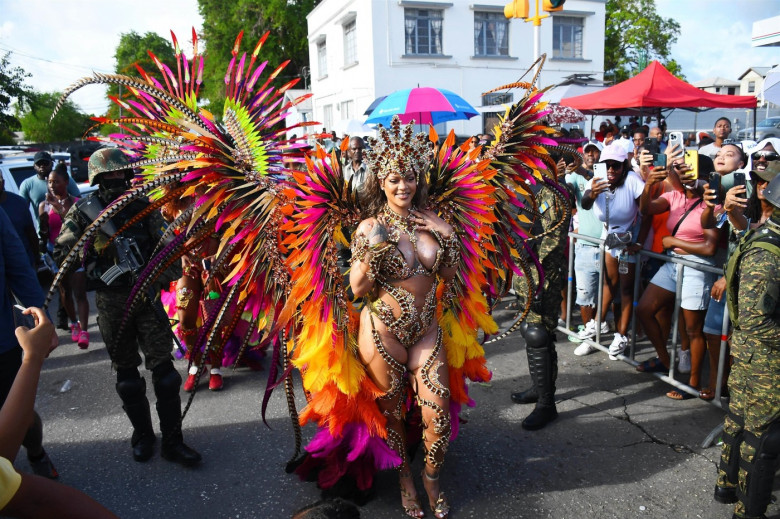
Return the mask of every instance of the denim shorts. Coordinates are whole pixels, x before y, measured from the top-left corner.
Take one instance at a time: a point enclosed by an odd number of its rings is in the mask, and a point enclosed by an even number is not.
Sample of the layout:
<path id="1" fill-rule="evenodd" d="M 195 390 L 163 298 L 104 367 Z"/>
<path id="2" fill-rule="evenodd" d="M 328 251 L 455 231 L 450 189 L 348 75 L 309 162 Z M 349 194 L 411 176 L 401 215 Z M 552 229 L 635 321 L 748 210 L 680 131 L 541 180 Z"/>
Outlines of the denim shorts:
<path id="1" fill-rule="evenodd" d="M 684 267 L 683 272 L 681 308 L 688 310 L 706 310 L 711 299 L 710 292 L 715 279 L 715 274 L 701 271 L 691 267 Z M 651 283 L 671 292 L 676 293 L 677 265 L 671 262 L 666 262 L 658 271 L 652 279 Z M 713 261 L 709 258 L 693 255 L 681 255 L 671 252 L 671 256 L 681 258 L 711 266 Z"/>
<path id="2" fill-rule="evenodd" d="M 575 254 L 574 267 L 576 279 L 576 289 L 577 293 L 576 302 L 577 306 L 590 306 L 595 307 L 598 294 L 598 286 L 600 262 L 599 248 L 578 242 L 575 245 Z"/>
<path id="3" fill-rule="evenodd" d="M 720 301 L 711 298 L 707 311 L 703 328 L 704 333 L 707 334 L 720 336 L 722 332 L 723 319 L 725 306 L 726 306 L 726 295 L 724 291 Z"/>

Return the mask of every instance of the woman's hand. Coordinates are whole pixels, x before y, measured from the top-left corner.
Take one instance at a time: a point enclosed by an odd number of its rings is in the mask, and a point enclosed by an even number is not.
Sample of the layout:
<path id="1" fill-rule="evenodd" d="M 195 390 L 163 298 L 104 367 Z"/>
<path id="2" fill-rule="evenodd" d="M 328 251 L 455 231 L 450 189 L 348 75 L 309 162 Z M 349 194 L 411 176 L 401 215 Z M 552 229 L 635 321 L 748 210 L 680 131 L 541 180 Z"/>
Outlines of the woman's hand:
<path id="1" fill-rule="evenodd" d="M 441 234 L 443 238 L 449 238 L 453 232 L 453 227 L 431 211 L 410 210 L 411 218 L 417 225 L 418 229 L 428 231 L 435 231 Z"/>
<path id="2" fill-rule="evenodd" d="M 711 297 L 716 301 L 720 302 L 724 294 L 726 287 L 726 282 L 725 277 L 720 277 L 713 285 L 711 291 Z"/>
<path id="3" fill-rule="evenodd" d="M 684 158 L 684 150 L 680 145 L 676 144 L 673 146 L 668 146 L 664 152 L 667 157 L 667 164 L 672 164 L 675 160 Z"/>
<path id="4" fill-rule="evenodd" d="M 664 249 L 664 250 L 669 249 L 671 249 L 675 247 L 675 237 L 670 235 L 669 235 L 662 237 L 662 245 Z"/>
<path id="5" fill-rule="evenodd" d="M 735 210 L 741 212 L 746 208 L 747 200 L 744 196 L 746 194 L 746 190 L 745 186 L 735 186 L 728 190 L 724 199 L 723 208 L 729 213 Z"/>
<path id="6" fill-rule="evenodd" d="M 590 192 L 591 194 L 591 198 L 595 201 L 598 196 L 609 189 L 609 183 L 606 179 L 594 178 L 591 184 Z"/>
<path id="7" fill-rule="evenodd" d="M 705 204 L 710 208 L 714 208 L 716 204 L 714 202 L 717 197 L 717 193 L 714 189 L 710 189 L 709 183 L 705 183 L 703 187 L 704 189 L 702 198 Z"/>

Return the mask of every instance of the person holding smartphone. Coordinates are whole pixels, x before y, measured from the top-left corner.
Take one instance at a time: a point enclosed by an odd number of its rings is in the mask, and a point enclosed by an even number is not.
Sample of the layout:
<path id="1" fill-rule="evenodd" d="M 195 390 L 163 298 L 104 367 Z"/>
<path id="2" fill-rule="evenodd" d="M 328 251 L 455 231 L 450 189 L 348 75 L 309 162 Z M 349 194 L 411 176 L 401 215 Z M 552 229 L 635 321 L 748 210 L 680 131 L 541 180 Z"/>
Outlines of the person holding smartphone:
<path id="1" fill-rule="evenodd" d="M 620 310 L 616 314 L 616 332 L 609 349 L 610 359 L 617 360 L 617 356 L 623 353 L 628 344 L 627 332 L 630 324 L 633 308 L 633 283 L 637 260 L 636 252 L 642 247 L 637 243 L 637 236 L 641 241 L 646 235 L 647 230 L 643 228 L 644 236 L 640 236 L 639 200 L 645 185 L 641 178 L 631 170 L 626 151 L 621 145 L 616 143 L 603 149 L 599 162 L 606 167 L 606 178 L 595 176 L 588 184 L 581 203 L 583 209 L 588 210 L 593 208 L 595 215 L 603 224 L 601 239 L 607 239 L 612 234 L 622 246 L 605 249 L 605 261 L 606 273 L 604 277 L 603 302 L 608 304 L 618 293 L 618 283 L 620 287 Z M 620 272 L 620 262 L 623 263 L 623 273 Z"/>
<path id="2" fill-rule="evenodd" d="M 24 306 L 43 306 L 44 296 L 37 279 L 36 274 L 29 262 L 21 242 L 4 210 L 0 209 L 0 407 L 9 395 L 14 380 L 22 364 L 23 352 L 14 333 L 15 326 L 13 305 L 15 297 Z M 53 479 L 58 477 L 58 473 L 50 459 L 42 444 L 43 434 L 41 418 L 34 410 L 24 424 L 26 433 L 22 442 L 26 449 L 28 460 L 33 471 L 37 475 Z"/>
<path id="3" fill-rule="evenodd" d="M 79 490 L 51 481 L 43 477 L 17 473 L 12 464 L 27 433 L 23 424 L 31 420 L 41 367 L 45 359 L 56 345 L 56 335 L 52 324 L 40 308 L 23 308 L 21 315 L 32 318 L 31 327 L 22 326 L 15 328 L 15 336 L 23 352 L 23 359 L 17 373 L 11 380 L 11 386 L 6 399 L 0 410 L 0 514 L 9 517 L 45 517 L 74 518 L 87 517 L 99 519 L 117 518 L 114 514 Z"/>
<path id="4" fill-rule="evenodd" d="M 654 167 L 648 179 L 640 201 L 640 209 L 644 217 L 669 212 L 667 227 L 671 234 L 664 237 L 662 243 L 668 255 L 710 265 L 718 245 L 718 231 L 711 229 L 703 229 L 700 217 L 705 208 L 700 191 L 694 189 L 695 181 L 688 173 L 691 169 L 684 161 L 681 147 L 672 147 L 667 152 L 670 164 L 668 168 Z M 674 308 L 677 277 L 677 265 L 668 261 L 656 273 L 639 301 L 637 311 L 644 330 L 656 350 L 657 356 L 640 364 L 636 369 L 641 372 L 667 372 L 670 366 L 670 359 L 666 346 L 668 338 L 658 316 L 661 311 Z M 698 387 L 701 363 L 706 348 L 702 330 L 712 284 L 712 275 L 687 266 L 683 271 L 681 307 L 684 327 L 690 344 L 691 360 L 691 386 Z M 672 189 L 654 198 L 650 197 L 655 185 L 668 179 Z M 666 396 L 680 400 L 687 396 L 673 389 Z"/>

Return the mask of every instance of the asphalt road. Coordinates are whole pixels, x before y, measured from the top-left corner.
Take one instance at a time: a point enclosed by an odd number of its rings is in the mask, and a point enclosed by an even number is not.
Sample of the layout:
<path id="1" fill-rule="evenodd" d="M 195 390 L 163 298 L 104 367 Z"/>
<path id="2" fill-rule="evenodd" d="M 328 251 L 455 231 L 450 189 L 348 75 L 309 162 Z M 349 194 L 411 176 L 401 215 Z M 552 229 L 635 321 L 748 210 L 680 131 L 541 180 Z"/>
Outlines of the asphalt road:
<path id="1" fill-rule="evenodd" d="M 572 352 L 575 347 L 559 334 L 558 420 L 539 432 L 524 431 L 519 424 L 532 408 L 512 404 L 508 394 L 530 384 L 523 341 L 518 333 L 486 348 L 493 379 L 489 384 L 474 384 L 469 391 L 477 406 L 465 411 L 459 437 L 450 445 L 441 482 L 451 501 L 453 518 L 729 518 L 732 507 L 716 503 L 712 498 L 719 447 L 701 448 L 702 441 L 723 419 L 723 411 L 698 399 L 675 401 L 665 397 L 669 386 L 650 375 L 636 373 L 628 363 L 609 360 L 605 352 L 577 358 Z M 44 365 L 36 406 L 44 421 L 44 443 L 65 484 L 81 489 L 124 518 L 286 518 L 297 509 L 320 498 L 316 487 L 284 472 L 284 466 L 294 451 L 292 430 L 281 388 L 272 396 L 266 427 L 259 417 L 267 371 L 227 370 L 223 392 L 199 391 L 184 424 L 185 441 L 204 455 L 203 465 L 190 470 L 163 460 L 158 453 L 146 464 L 133 462 L 129 443 L 130 427 L 114 389 L 114 375 L 95 323 L 93 306 L 90 350 L 82 351 L 60 330 L 61 345 Z M 378 476 L 375 499 L 362 508 L 363 518 L 402 518 L 396 474 L 388 471 Z M 512 311 L 498 311 L 498 320 L 506 327 Z M 15 461 L 19 470 L 30 471 L 23 453 Z M 780 508 L 775 501 L 767 515 L 780 518 Z M 177 360 L 177 368 L 185 376 L 186 362 Z M 417 475 L 422 467 L 418 458 L 412 467 Z M 314 433 L 312 425 L 303 430 L 307 439 Z M 646 345 L 637 358 L 650 357 Z M 303 400 L 298 383 L 299 409 Z"/>

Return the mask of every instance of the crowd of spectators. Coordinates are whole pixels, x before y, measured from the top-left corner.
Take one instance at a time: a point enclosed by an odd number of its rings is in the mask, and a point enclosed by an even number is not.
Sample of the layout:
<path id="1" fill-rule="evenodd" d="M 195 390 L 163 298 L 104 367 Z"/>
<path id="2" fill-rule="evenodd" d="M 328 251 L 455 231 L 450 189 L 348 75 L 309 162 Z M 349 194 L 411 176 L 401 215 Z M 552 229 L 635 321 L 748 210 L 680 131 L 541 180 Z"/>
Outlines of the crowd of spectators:
<path id="1" fill-rule="evenodd" d="M 600 257 L 598 242 L 578 239 L 573 250 L 576 293 L 583 324 L 569 338 L 580 343 L 573 352 L 581 357 L 599 350 L 585 340 L 614 333 L 609 346 L 609 357 L 614 360 L 627 348 L 633 307 L 634 275 L 640 276 L 637 313 L 637 338 L 647 337 L 657 355 L 636 366 L 639 372 L 669 372 L 671 360 L 667 344 L 671 337 L 677 285 L 677 264 L 637 253 L 642 249 L 721 270 L 743 232 L 764 222 L 773 210 L 763 199 L 762 191 L 774 176 L 765 165 L 778 158 L 780 140 L 771 138 L 752 145 L 730 140 L 731 124 L 727 117 L 716 120 L 712 140 L 692 135 L 682 136 L 680 143 L 670 144 L 663 119 L 653 128 L 640 124 L 641 119 L 631 117 L 628 124 L 618 128 L 619 120 L 603 122 L 592 140 L 581 146 L 582 165 L 567 167 L 565 180 L 574 195 L 572 230 L 585 237 L 605 240 L 604 261 Z M 682 270 L 677 373 L 690 373 L 689 386 L 698 389 L 701 399 L 714 399 L 725 306 L 725 278 L 688 266 Z M 603 267 L 601 315 L 596 316 L 599 273 Z M 687 399 L 689 394 L 672 389 L 667 396 L 673 399 Z M 719 191 L 709 190 L 710 179 L 717 177 Z M 706 357 L 709 361 L 709 377 L 705 380 L 702 375 Z M 721 382 L 725 389 L 728 364 Z"/>

